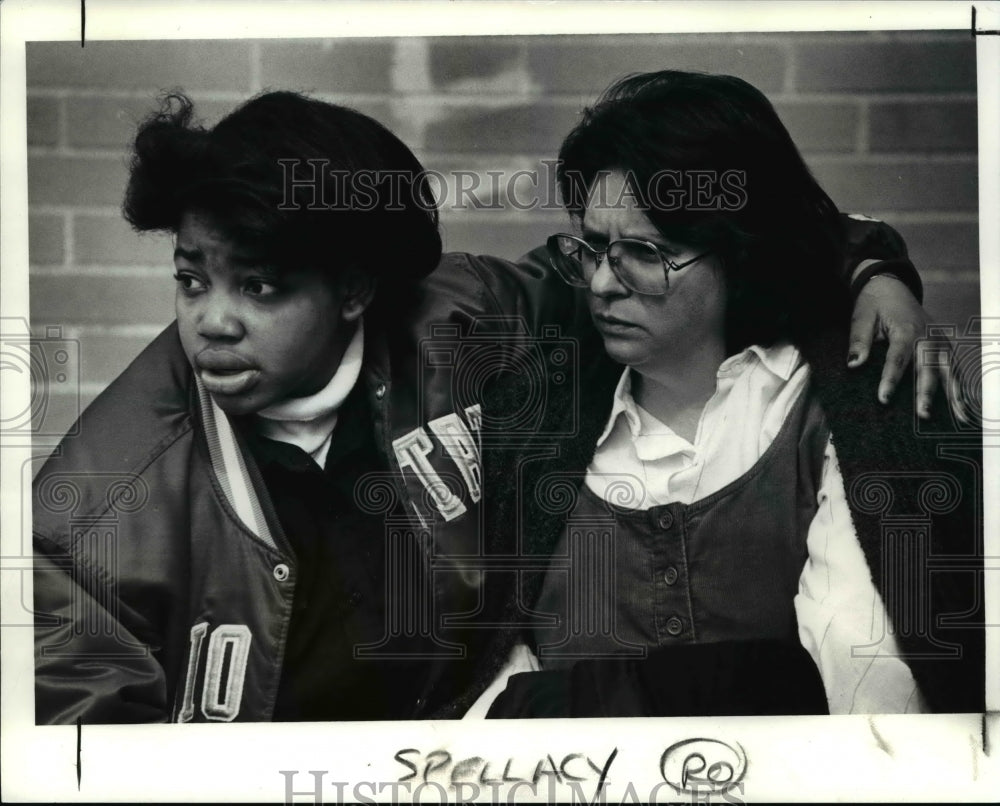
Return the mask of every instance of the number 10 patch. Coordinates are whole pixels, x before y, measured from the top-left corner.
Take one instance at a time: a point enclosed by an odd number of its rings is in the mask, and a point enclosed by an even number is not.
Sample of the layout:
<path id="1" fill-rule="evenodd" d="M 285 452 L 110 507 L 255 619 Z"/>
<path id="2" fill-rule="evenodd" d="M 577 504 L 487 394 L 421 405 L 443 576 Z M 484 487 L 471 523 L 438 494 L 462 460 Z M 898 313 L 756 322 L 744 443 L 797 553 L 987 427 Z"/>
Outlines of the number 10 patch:
<path id="1" fill-rule="evenodd" d="M 203 682 L 201 687 L 200 708 L 202 716 L 209 721 L 233 721 L 239 714 L 242 699 L 247 662 L 252 638 L 249 628 L 241 624 L 222 624 L 213 630 L 205 654 Z M 192 722 L 195 717 L 195 694 L 201 666 L 204 640 L 209 630 L 209 624 L 202 622 L 191 627 L 189 656 L 181 706 L 176 722 Z"/>

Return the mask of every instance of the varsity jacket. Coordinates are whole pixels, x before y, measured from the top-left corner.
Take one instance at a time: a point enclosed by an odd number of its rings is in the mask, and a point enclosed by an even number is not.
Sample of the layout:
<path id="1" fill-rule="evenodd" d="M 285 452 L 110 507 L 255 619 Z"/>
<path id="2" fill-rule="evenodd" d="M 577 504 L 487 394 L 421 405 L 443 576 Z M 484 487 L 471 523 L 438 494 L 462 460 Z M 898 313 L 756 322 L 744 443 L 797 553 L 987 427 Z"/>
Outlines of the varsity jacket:
<path id="1" fill-rule="evenodd" d="M 66 438 L 38 474 L 33 487 L 36 635 L 36 717 L 39 723 L 270 720 L 274 706 L 296 580 L 296 562 L 274 516 L 250 454 L 228 420 L 194 378 L 173 323 L 83 413 L 76 436 Z M 430 626 L 444 614 L 475 611 L 481 582 L 476 571 L 457 566 L 451 557 L 481 553 L 482 489 L 479 455 L 483 418 L 473 368 L 487 377 L 503 369 L 506 343 L 523 339 L 529 321 L 570 321 L 574 315 L 558 306 L 574 302 L 548 274 L 495 259 L 453 254 L 421 285 L 409 291 L 406 310 L 393 310 L 391 326 L 377 327 L 368 317 L 365 373 L 376 441 L 388 470 L 360 480 L 354 492 L 358 507 L 385 516 L 387 541 L 397 550 L 393 567 L 409 574 L 414 559 L 425 568 L 418 590 L 388 627 L 384 652 L 411 637 L 433 635 L 440 649 L 427 659 L 427 684 L 411 710 L 414 718 L 450 712 L 444 705 L 465 698 L 466 671 L 483 630 Z"/>
<path id="2" fill-rule="evenodd" d="M 36 476 L 32 498 L 35 557 L 36 667 L 36 720 L 40 723 L 271 720 L 295 590 L 296 565 L 249 451 L 195 379 L 172 324 L 94 401 Z M 375 437 L 388 471 L 358 481 L 357 506 L 385 516 L 387 544 L 398 550 L 391 571 L 415 576 L 413 597 L 388 625 L 381 650 L 388 651 L 415 634 L 432 637 L 438 649 L 427 658 L 425 686 L 411 708 L 413 718 L 460 716 L 492 679 L 520 622 L 512 597 L 522 570 L 512 521 L 504 521 L 504 488 L 485 476 L 482 458 L 543 436 L 562 392 L 581 388 L 575 367 L 590 360 L 593 334 L 581 298 L 554 278 L 540 250 L 515 264 L 493 258 L 452 254 L 375 328 L 364 375 Z M 906 257 L 902 242 L 884 225 L 850 221 L 845 228 L 851 256 L 846 271 L 864 258 Z M 524 393 L 513 402 L 485 391 L 513 387 L 515 379 Z"/>

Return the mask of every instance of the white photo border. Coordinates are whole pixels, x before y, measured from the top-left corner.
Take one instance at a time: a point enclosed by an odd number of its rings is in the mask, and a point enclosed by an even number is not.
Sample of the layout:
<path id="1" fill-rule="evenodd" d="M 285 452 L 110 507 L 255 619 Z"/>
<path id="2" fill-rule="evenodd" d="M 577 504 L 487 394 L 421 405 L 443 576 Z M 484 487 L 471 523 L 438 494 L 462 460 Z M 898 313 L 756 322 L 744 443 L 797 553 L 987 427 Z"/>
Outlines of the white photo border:
<path id="1" fill-rule="evenodd" d="M 617 749 L 605 803 L 645 801 L 661 779 L 659 767 L 663 751 L 675 742 L 705 736 L 743 747 L 749 763 L 739 800 L 991 800 L 1000 789 L 1000 634 L 987 631 L 987 715 L 537 721 L 125 726 L 85 727 L 82 734 L 82 779 L 79 785 L 77 728 L 34 726 L 31 626 L 2 626 L 2 798 L 8 802 L 97 801 L 284 802 L 289 770 L 296 803 L 312 803 L 313 771 L 322 771 L 323 801 L 390 800 L 393 786 L 410 769 L 394 757 L 402 748 L 448 751 L 455 761 L 476 756 L 522 771 L 551 756 L 557 764 L 576 753 L 604 761 Z M 453 2 L 417 3 L 87 2 L 86 39 L 199 39 L 591 33 L 971 29 L 971 5 L 956 3 L 531 3 Z M 64 2 L 5 2 L 0 10 L 0 264 L 0 315 L 28 319 L 28 251 L 25 42 L 43 40 L 80 40 L 80 3 Z M 981 296 L 983 317 L 1000 317 L 1000 228 L 985 225 L 1000 218 L 1000 35 L 977 38 L 979 126 Z M 16 612 L 31 601 L 30 573 L 24 571 L 22 547 L 30 545 L 30 495 L 20 482 L 31 448 L 4 443 L 0 464 L 0 529 L 4 612 Z M 986 557 L 1000 558 L 1000 503 L 985 495 Z M 979 29 L 1000 31 L 1000 3 L 975 3 Z M 994 371 L 984 395 L 984 417 L 1000 421 L 1000 396 Z M 998 451 L 984 450 L 986 489 L 1000 489 Z M 987 624 L 1000 625 L 1000 584 L 987 585 Z M 16 406 L 28 392 L 25 386 L 4 382 L 3 406 Z M 534 795 L 522 786 L 518 799 L 545 801 L 548 791 L 542 783 Z M 688 797 L 657 789 L 659 800 L 678 802 Z M 427 789 L 422 798 L 438 803 L 439 792 Z M 401 788 L 394 793 L 405 802 L 413 793 Z M 559 789 L 556 796 L 566 800 L 571 790 Z"/>

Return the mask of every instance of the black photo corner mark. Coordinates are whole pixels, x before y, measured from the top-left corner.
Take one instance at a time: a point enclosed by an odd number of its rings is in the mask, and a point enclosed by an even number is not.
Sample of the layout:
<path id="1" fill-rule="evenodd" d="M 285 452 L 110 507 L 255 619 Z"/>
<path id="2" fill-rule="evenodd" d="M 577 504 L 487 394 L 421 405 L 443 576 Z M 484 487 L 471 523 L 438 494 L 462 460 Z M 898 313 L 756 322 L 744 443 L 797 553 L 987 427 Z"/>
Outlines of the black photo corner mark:
<path id="1" fill-rule="evenodd" d="M 977 11 L 974 5 L 971 8 L 971 34 L 973 38 L 985 35 L 1000 35 L 1000 30 L 978 30 L 976 27 L 976 19 Z"/>
<path id="2" fill-rule="evenodd" d="M 77 777 L 78 791 L 80 790 L 82 777 L 82 766 L 81 762 L 82 752 L 82 717 L 78 716 L 76 725 L 77 729 L 77 740 L 76 763 Z"/>

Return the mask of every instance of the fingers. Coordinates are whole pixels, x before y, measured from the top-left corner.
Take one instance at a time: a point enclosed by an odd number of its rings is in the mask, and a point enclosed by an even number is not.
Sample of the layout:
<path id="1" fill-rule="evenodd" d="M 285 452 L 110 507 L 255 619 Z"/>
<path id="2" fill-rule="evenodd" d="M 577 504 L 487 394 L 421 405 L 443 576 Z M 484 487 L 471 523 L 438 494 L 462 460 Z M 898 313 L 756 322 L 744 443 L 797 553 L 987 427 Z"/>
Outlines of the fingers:
<path id="1" fill-rule="evenodd" d="M 859 296 L 851 321 L 848 356 L 848 367 L 854 368 L 863 365 L 868 358 L 875 335 L 877 323 L 877 312 L 875 307 Z"/>
<path id="2" fill-rule="evenodd" d="M 930 417 L 933 398 L 939 387 L 943 386 L 950 398 L 951 375 L 950 368 L 950 351 L 939 343 L 927 341 L 922 341 L 918 344 L 916 362 L 917 375 L 916 386 L 916 413 L 922 420 Z"/>
<path id="3" fill-rule="evenodd" d="M 884 404 L 888 403 L 910 361 L 915 340 L 907 337 L 902 329 L 897 329 L 889 333 L 889 345 L 878 391 L 878 400 Z"/>
<path id="4" fill-rule="evenodd" d="M 969 380 L 962 371 L 963 365 L 970 362 L 956 362 L 955 343 L 946 336 L 920 341 L 917 350 L 916 412 L 921 419 L 929 419 L 934 395 L 938 388 L 943 389 L 954 418 L 962 425 L 971 425 L 973 420 L 967 404 L 968 399 L 966 395 Z"/>

